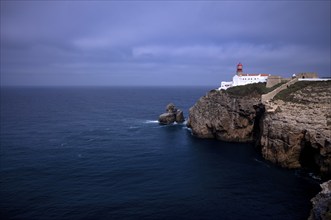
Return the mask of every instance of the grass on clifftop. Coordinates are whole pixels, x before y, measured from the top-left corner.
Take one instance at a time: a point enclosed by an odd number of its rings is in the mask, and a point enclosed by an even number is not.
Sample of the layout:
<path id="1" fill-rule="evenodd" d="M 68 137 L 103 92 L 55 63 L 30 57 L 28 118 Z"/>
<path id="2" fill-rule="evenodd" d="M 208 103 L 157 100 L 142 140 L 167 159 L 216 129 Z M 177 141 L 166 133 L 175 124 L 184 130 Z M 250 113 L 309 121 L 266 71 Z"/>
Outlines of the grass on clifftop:
<path id="1" fill-rule="evenodd" d="M 307 86 L 320 87 L 330 87 L 331 85 L 331 81 L 298 81 L 290 86 L 286 89 L 278 93 L 273 99 L 276 100 L 282 100 L 288 102 L 297 102 L 299 101 L 294 99 L 293 93 L 294 93 L 307 87 Z M 311 91 L 309 92 L 313 92 L 315 91 Z M 309 95 L 308 93 L 307 95 Z"/>
<path id="2" fill-rule="evenodd" d="M 236 86 L 229 88 L 226 90 L 224 91 L 228 94 L 232 96 L 240 97 L 247 96 L 254 96 L 259 97 L 263 94 L 265 94 L 269 92 L 282 85 L 284 83 L 280 83 L 270 88 L 266 88 L 266 83 L 256 83 L 252 84 L 248 84 L 243 86 Z"/>

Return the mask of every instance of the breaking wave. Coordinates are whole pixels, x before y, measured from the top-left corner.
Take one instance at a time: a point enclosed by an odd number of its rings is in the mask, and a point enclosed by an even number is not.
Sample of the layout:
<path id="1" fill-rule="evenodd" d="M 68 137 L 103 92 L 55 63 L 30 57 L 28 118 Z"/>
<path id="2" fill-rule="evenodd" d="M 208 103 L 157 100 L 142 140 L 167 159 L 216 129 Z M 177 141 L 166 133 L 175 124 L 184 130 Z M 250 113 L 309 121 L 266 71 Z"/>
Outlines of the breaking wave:
<path id="1" fill-rule="evenodd" d="M 143 123 L 150 124 L 155 124 L 160 122 L 157 120 L 147 120 Z"/>

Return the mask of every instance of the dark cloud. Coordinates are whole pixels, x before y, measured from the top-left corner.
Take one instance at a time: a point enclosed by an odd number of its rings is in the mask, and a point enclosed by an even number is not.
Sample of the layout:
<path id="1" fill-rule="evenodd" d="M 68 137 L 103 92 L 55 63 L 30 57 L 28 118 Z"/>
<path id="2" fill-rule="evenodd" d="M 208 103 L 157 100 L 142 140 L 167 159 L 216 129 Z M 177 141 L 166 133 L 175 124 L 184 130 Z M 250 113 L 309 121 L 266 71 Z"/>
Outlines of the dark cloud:
<path id="1" fill-rule="evenodd" d="M 202 2 L 198 1 L 188 2 L 115 1 L 111 2 L 103 1 L 1 1 L 1 85 L 211 85 L 216 87 L 220 81 L 230 79 L 234 71 L 236 63 L 242 61 L 246 72 L 263 72 L 287 76 L 297 72 L 308 71 L 318 72 L 322 76 L 330 76 L 330 1 L 245 1 L 219 1 Z"/>

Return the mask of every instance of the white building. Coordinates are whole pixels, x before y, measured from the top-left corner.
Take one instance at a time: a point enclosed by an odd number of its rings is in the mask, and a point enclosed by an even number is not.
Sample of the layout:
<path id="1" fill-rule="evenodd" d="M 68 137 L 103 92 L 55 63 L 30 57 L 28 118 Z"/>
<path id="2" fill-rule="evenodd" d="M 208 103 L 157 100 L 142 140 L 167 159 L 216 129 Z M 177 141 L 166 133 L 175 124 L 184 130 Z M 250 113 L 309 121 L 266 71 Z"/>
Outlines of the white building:
<path id="1" fill-rule="evenodd" d="M 221 90 L 221 89 L 225 90 L 228 88 L 235 86 L 237 86 L 249 84 L 262 82 L 266 82 L 270 74 L 244 74 L 243 71 L 243 66 L 240 62 L 237 66 L 237 71 L 235 76 L 233 76 L 233 80 L 230 82 L 221 81 L 221 87 L 218 89 Z"/>

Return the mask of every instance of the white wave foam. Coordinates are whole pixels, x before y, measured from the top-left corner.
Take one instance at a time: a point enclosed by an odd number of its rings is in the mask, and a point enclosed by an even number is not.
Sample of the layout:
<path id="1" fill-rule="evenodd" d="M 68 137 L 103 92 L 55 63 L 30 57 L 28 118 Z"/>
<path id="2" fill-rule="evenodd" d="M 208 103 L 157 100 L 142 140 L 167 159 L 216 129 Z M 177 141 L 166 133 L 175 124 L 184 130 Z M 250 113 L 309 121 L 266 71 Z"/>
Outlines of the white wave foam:
<path id="1" fill-rule="evenodd" d="M 314 179 L 317 180 L 319 180 L 320 182 L 321 178 L 322 177 L 315 175 L 313 174 L 315 173 L 309 173 L 309 176 Z"/>
<path id="2" fill-rule="evenodd" d="M 147 120 L 143 123 L 149 124 L 153 124 L 158 123 L 160 122 L 157 120 Z"/>

